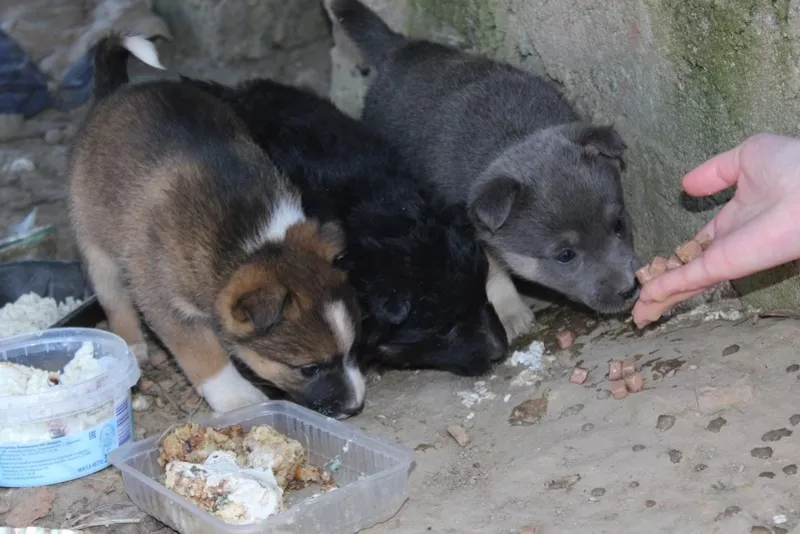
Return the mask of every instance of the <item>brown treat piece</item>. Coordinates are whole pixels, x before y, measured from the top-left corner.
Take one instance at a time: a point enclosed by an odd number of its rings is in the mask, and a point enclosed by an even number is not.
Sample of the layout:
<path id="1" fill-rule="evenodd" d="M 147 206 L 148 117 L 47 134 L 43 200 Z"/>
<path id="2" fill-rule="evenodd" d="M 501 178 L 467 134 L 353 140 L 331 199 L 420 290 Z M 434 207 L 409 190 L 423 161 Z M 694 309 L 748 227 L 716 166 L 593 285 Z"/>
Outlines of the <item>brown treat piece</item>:
<path id="1" fill-rule="evenodd" d="M 159 447 L 159 456 L 158 461 L 162 468 L 172 461 L 176 460 L 194 463 L 203 463 L 213 451 L 229 451 L 241 457 L 243 450 L 244 431 L 240 425 L 235 425 L 218 429 L 201 427 L 194 423 L 188 423 L 175 428 L 166 435 Z"/>
<path id="2" fill-rule="evenodd" d="M 622 361 L 616 360 L 611 360 L 609 363 L 609 367 L 608 378 L 613 381 L 621 379 L 623 377 L 622 370 Z"/>
<path id="3" fill-rule="evenodd" d="M 643 388 L 643 376 L 637 372 L 625 377 L 624 380 L 626 387 L 630 393 L 636 393 L 640 392 Z"/>
<path id="4" fill-rule="evenodd" d="M 682 266 L 683 264 L 677 256 L 673 255 L 667 259 L 667 270 L 670 270 L 675 269 Z"/>
<path id="5" fill-rule="evenodd" d="M 698 243 L 703 251 L 707 250 L 713 242 L 713 240 L 707 233 L 703 232 L 696 237 L 694 241 Z"/>
<path id="6" fill-rule="evenodd" d="M 570 382 L 577 384 L 583 384 L 586 380 L 588 376 L 588 370 L 576 366 L 573 370 L 570 378 Z"/>
<path id="7" fill-rule="evenodd" d="M 649 267 L 649 271 L 652 278 L 657 277 L 665 273 L 668 269 L 668 259 L 658 256 L 656 256 L 651 262 Z"/>
<path id="8" fill-rule="evenodd" d="M 637 279 L 642 285 L 644 284 L 654 277 L 650 274 L 649 265 L 645 265 L 637 270 L 635 274 Z"/>
<path id="9" fill-rule="evenodd" d="M 675 249 L 675 254 L 683 264 L 688 263 L 702 254 L 703 250 L 700 244 L 695 241 L 689 241 Z"/>
<path id="10" fill-rule="evenodd" d="M 568 331 L 562 331 L 557 333 L 556 336 L 558 344 L 561 349 L 567 349 L 573 344 L 575 336 L 572 331 L 566 330 Z"/>
<path id="11" fill-rule="evenodd" d="M 626 377 L 636 373 L 636 359 L 627 359 L 622 361 L 622 378 Z"/>
<path id="12" fill-rule="evenodd" d="M 616 380 L 611 382 L 610 383 L 610 389 L 613 397 L 618 400 L 625 398 L 629 394 L 624 380 Z"/>
<path id="13" fill-rule="evenodd" d="M 694 291 L 674 295 L 663 301 L 653 303 L 648 305 L 648 315 L 644 317 L 640 317 L 634 321 L 636 325 L 640 329 L 660 319 L 662 315 L 678 304 L 700 293 L 700 291 Z"/>

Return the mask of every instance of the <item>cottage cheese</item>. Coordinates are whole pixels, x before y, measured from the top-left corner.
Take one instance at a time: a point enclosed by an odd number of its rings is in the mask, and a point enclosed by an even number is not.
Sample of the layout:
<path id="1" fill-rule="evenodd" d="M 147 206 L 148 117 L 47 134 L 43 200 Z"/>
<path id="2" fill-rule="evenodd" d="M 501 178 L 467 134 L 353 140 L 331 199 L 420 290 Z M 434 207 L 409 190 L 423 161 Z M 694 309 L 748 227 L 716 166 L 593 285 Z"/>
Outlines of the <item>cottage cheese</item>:
<path id="1" fill-rule="evenodd" d="M 23 333 L 47 329 L 59 320 L 81 305 L 82 301 L 70 297 L 60 303 L 49 297 L 42 297 L 34 293 L 27 293 L 12 303 L 7 304 L 0 308 L 0 338 L 7 337 Z"/>

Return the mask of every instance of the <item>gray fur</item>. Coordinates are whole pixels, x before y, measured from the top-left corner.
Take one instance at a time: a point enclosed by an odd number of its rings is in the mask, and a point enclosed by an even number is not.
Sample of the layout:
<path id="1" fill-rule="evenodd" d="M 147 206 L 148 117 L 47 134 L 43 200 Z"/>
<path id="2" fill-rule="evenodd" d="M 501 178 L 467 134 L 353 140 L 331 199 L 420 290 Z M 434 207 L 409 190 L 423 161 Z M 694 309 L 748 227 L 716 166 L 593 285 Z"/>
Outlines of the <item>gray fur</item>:
<path id="1" fill-rule="evenodd" d="M 633 249 L 630 218 L 624 206 L 621 176 L 625 144 L 613 127 L 594 125 L 581 119 L 553 84 L 520 69 L 427 41 L 410 41 L 391 30 L 379 17 L 356 0 L 332 0 L 331 12 L 377 73 L 366 97 L 362 119 L 392 141 L 422 177 L 434 183 L 453 203 L 465 202 L 482 240 L 514 274 L 560 292 L 603 313 L 617 313 L 628 309 L 639 295 L 634 272 L 642 264 Z M 571 262 L 561 263 L 556 259 L 567 248 L 577 253 Z"/>

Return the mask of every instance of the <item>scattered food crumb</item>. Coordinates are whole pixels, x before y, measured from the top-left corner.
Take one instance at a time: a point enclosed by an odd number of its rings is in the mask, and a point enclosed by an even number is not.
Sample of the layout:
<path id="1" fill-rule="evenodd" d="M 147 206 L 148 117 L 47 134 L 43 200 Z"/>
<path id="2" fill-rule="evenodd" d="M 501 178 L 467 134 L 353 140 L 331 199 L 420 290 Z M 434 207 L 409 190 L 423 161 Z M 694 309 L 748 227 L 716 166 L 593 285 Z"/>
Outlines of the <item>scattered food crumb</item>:
<path id="1" fill-rule="evenodd" d="M 577 384 L 583 384 L 587 380 L 588 376 L 588 370 L 579 367 L 575 367 L 572 372 L 570 378 L 570 382 Z"/>
<path id="2" fill-rule="evenodd" d="M 545 484 L 545 488 L 549 490 L 553 490 L 568 489 L 572 488 L 575 484 L 581 480 L 581 476 L 578 474 L 573 474 L 549 481 Z"/>
<path id="3" fill-rule="evenodd" d="M 505 403 L 508 403 L 512 397 L 511 394 L 506 394 L 503 399 L 504 404 Z"/>
<path id="4" fill-rule="evenodd" d="M 486 400 L 492 400 L 496 398 L 496 394 L 488 390 L 485 381 L 477 381 L 475 383 L 473 391 L 464 391 L 458 392 L 458 395 L 461 399 L 461 404 L 468 408 L 470 408 Z"/>
<path id="5" fill-rule="evenodd" d="M 674 449 L 673 449 L 668 452 L 668 455 L 671 462 L 676 464 L 680 462 L 682 459 L 682 452 L 678 450 Z"/>
<path id="6" fill-rule="evenodd" d="M 661 431 L 665 431 L 670 429 L 675 425 L 676 420 L 675 416 L 662 414 L 658 416 L 656 425 L 656 429 Z"/>
<path id="7" fill-rule="evenodd" d="M 772 457 L 773 453 L 773 449 L 770 447 L 758 447 L 751 450 L 751 456 L 755 458 L 764 459 L 768 459 Z"/>
<path id="8" fill-rule="evenodd" d="M 701 463 L 699 464 L 697 464 L 694 469 L 695 469 L 696 472 L 701 472 L 707 469 L 709 467 L 705 464 Z"/>
<path id="9" fill-rule="evenodd" d="M 523 366 L 535 370 L 541 369 L 542 365 L 542 358 L 545 348 L 544 343 L 540 341 L 533 341 L 526 349 L 514 351 L 508 363 L 513 366 Z"/>
<path id="10" fill-rule="evenodd" d="M 740 350 L 740 346 L 737 344 L 733 344 L 724 348 L 722 352 L 722 356 L 728 356 L 732 355 L 736 353 Z"/>
<path id="11" fill-rule="evenodd" d="M 709 422 L 706 428 L 709 431 L 715 433 L 719 433 L 723 426 L 727 425 L 727 421 L 721 417 L 717 417 Z"/>
<path id="12" fill-rule="evenodd" d="M 473 412 L 469 412 L 465 418 L 468 421 L 473 419 L 475 415 L 475 413 Z"/>
<path id="13" fill-rule="evenodd" d="M 762 437 L 762 441 L 767 442 L 773 442 L 778 441 L 783 438 L 791 436 L 793 433 L 792 431 L 785 428 L 779 428 L 781 429 L 772 430 L 765 433 Z"/>
<path id="14" fill-rule="evenodd" d="M 634 372 L 624 378 L 624 382 L 627 389 L 630 393 L 637 393 L 643 390 L 643 378 L 641 374 L 637 372 Z"/>
<path id="15" fill-rule="evenodd" d="M 594 497 L 602 497 L 606 492 L 605 488 L 599 487 L 591 490 L 591 496 Z"/>
<path id="16" fill-rule="evenodd" d="M 450 435 L 461 447 L 465 447 L 470 441 L 469 436 L 464 428 L 458 425 L 452 425 L 447 427 L 447 431 Z"/>
<path id="17" fill-rule="evenodd" d="M 628 396 L 628 391 L 626 386 L 624 380 L 616 380 L 609 383 L 612 396 L 616 399 L 619 400 L 623 399 Z"/>
<path id="18" fill-rule="evenodd" d="M 783 473 L 787 475 L 796 475 L 798 471 L 798 466 L 795 464 L 790 464 L 782 468 Z"/>
<path id="19" fill-rule="evenodd" d="M 5 518 L 5 524 L 11 527 L 26 528 L 32 525 L 34 521 L 47 516 L 50 512 L 55 498 L 55 493 L 44 487 L 40 487 L 35 490 L 31 496 L 22 500 L 12 508 Z"/>
<path id="20" fill-rule="evenodd" d="M 575 336 L 573 332 L 568 330 L 562 331 L 556 334 L 557 341 L 559 346 L 562 350 L 571 347 L 574 342 Z"/>
<path id="21" fill-rule="evenodd" d="M 133 410 L 139 412 L 146 411 L 152 408 L 153 404 L 153 401 L 151 397 L 146 395 L 140 394 L 134 394 L 132 399 L 131 406 Z"/>

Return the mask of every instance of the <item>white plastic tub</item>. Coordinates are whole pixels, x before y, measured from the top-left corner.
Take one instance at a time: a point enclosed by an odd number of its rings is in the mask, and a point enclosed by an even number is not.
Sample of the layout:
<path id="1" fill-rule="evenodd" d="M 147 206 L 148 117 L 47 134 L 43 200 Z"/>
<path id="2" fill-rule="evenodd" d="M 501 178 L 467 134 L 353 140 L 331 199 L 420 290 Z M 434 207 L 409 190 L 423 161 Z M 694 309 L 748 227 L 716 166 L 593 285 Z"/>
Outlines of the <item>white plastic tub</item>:
<path id="1" fill-rule="evenodd" d="M 405 447 L 369 435 L 345 424 L 286 401 L 269 401 L 240 409 L 198 424 L 219 428 L 240 423 L 246 431 L 256 425 L 269 425 L 285 435 L 301 442 L 312 465 L 324 466 L 333 461 L 340 465 L 334 476 L 338 489 L 292 505 L 288 509 L 261 522 L 245 525 L 232 525 L 224 522 L 162 485 L 160 479 L 165 473 L 158 463 L 158 435 L 120 447 L 109 456 L 112 464 L 121 470 L 127 495 L 140 509 L 183 534 L 352 534 L 389 519 L 400 509 L 408 497 L 408 476 L 414 462 L 412 452 Z"/>
<path id="2" fill-rule="evenodd" d="M 62 371 L 86 341 L 91 344 L 94 357 L 105 371 L 99 376 L 72 384 L 62 384 L 35 395 L 0 396 L 0 487 L 29 487 L 53 484 L 76 479 L 96 472 L 108 466 L 108 453 L 132 439 L 132 414 L 130 404 L 130 389 L 139 380 L 140 372 L 134 356 L 120 337 L 102 330 L 78 328 L 57 328 L 6 338 L 0 341 L 0 362 L 9 362 L 49 371 Z"/>

